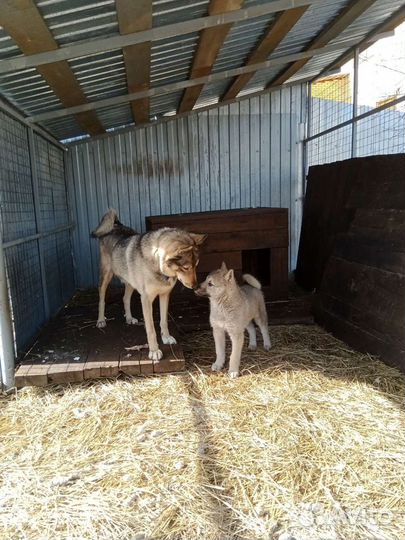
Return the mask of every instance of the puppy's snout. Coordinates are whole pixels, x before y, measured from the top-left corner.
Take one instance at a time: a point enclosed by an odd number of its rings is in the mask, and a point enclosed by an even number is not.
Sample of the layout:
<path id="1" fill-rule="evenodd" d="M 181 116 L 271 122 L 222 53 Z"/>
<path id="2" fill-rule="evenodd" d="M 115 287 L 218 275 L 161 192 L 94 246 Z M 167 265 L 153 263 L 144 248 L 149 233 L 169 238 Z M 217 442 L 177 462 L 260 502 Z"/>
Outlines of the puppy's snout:
<path id="1" fill-rule="evenodd" d="M 200 286 L 197 286 L 194 290 L 195 294 L 198 296 L 202 297 L 207 296 L 207 294 L 206 289 Z"/>

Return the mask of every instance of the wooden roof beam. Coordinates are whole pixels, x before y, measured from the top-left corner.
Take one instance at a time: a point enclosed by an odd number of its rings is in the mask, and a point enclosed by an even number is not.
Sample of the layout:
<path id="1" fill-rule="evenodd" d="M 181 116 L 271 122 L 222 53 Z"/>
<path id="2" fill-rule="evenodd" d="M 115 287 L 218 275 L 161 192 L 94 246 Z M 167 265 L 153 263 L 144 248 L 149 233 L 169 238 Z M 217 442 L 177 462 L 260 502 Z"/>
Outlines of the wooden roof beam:
<path id="1" fill-rule="evenodd" d="M 320 0 L 271 0 L 273 1 L 230 12 L 209 16 L 201 17 L 160 26 L 143 31 L 124 35 L 114 35 L 101 38 L 86 40 L 65 45 L 57 50 L 35 54 L 8 58 L 0 61 L 0 74 L 38 66 L 62 60 L 67 60 L 119 49 L 123 47 L 148 41 L 155 41 L 172 38 L 224 24 L 241 22 L 275 13 L 291 8 L 313 3 Z"/>
<path id="2" fill-rule="evenodd" d="M 351 0 L 348 4 L 330 24 L 328 25 L 316 36 L 305 50 L 308 51 L 325 46 L 338 36 L 360 16 L 375 3 L 376 0 Z M 288 68 L 271 80 L 267 87 L 278 86 L 286 82 L 309 62 L 311 56 L 293 63 Z"/>
<path id="3" fill-rule="evenodd" d="M 303 6 L 284 11 L 278 15 L 257 47 L 249 57 L 245 64 L 248 65 L 259 63 L 267 60 L 268 56 L 272 53 L 307 10 L 309 6 Z M 245 74 L 241 75 L 234 80 L 229 87 L 222 98 L 222 100 L 234 99 L 254 75 L 255 72 Z"/>
<path id="4" fill-rule="evenodd" d="M 149 89 L 150 85 L 151 55 L 151 41 L 140 43 L 123 47 L 123 51 L 127 80 L 128 93 L 132 93 Z M 124 35 L 151 29 L 152 27 L 152 0 L 116 0 L 116 4 L 120 35 Z M 132 114 L 136 124 L 140 124 L 149 122 L 150 110 L 150 101 L 148 97 L 131 102 Z"/>
<path id="5" fill-rule="evenodd" d="M 99 109 L 120 105 L 148 97 L 154 97 L 177 92 L 196 85 L 202 85 L 214 83 L 228 79 L 230 80 L 242 74 L 253 72 L 275 66 L 283 66 L 294 61 L 311 56 L 343 51 L 357 44 L 359 40 L 354 39 L 325 47 L 308 52 L 296 53 L 267 60 L 256 64 L 252 64 L 215 73 L 202 77 L 196 79 L 176 82 L 153 87 L 148 90 L 94 101 L 84 105 L 41 113 L 26 118 L 30 123 L 41 122 L 56 118 L 60 118 L 88 110 Z"/>
<path id="6" fill-rule="evenodd" d="M 33 0 L 10 0 L 2 3 L 0 13 L 0 25 L 13 39 L 24 54 L 29 55 L 55 50 L 59 48 Z M 87 100 L 76 78 L 67 61 L 59 61 L 39 66 L 36 68 L 65 107 L 70 107 L 87 103 Z M 104 133 L 104 129 L 97 116 L 95 111 L 87 111 L 76 115 L 76 119 L 85 132 L 94 135 Z"/>
<path id="7" fill-rule="evenodd" d="M 233 24 L 229 23 L 205 29 L 201 31 L 198 46 L 194 57 L 193 64 L 189 78 L 193 79 L 206 76 L 210 74 L 219 52 L 232 25 Z M 208 10 L 210 16 L 238 10 L 242 7 L 243 0 L 211 0 Z M 192 110 L 200 95 L 204 85 L 196 85 L 185 90 L 179 108 L 179 113 L 183 113 Z"/>
<path id="8" fill-rule="evenodd" d="M 352 59 L 354 54 L 354 49 L 358 47 L 360 54 L 371 45 L 370 38 L 376 34 L 384 36 L 384 34 L 392 32 L 401 24 L 405 21 L 405 5 L 395 12 L 386 20 L 368 33 L 365 38 L 362 39 L 360 43 L 346 52 L 327 66 L 318 74 L 313 78 L 316 79 L 324 73 L 328 72 L 333 69 L 340 68 L 346 63 Z"/>

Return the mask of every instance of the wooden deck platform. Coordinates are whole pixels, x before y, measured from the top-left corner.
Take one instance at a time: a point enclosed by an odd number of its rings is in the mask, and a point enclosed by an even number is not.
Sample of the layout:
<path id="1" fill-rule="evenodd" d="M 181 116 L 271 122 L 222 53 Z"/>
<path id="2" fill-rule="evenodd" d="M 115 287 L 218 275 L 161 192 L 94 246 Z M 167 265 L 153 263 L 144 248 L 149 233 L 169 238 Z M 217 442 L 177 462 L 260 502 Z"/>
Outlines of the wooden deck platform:
<path id="1" fill-rule="evenodd" d="M 44 328 L 33 347 L 27 353 L 16 371 L 16 386 L 45 386 L 49 384 L 58 384 L 71 383 L 103 377 L 114 377 L 120 374 L 132 376 L 179 372 L 184 370 L 186 361 L 181 345 L 182 337 L 189 332 L 209 329 L 209 304 L 207 299 L 197 297 L 189 290 L 176 286 L 171 299 L 169 311 L 169 328 L 171 333 L 181 343 L 173 346 L 161 345 L 164 356 L 160 363 L 154 363 L 148 359 L 148 349 L 131 350 L 131 347 L 146 345 L 146 337 L 139 298 L 135 293 L 131 302 L 133 315 L 140 321 L 138 325 L 127 325 L 124 320 L 122 301 L 123 289 L 117 288 L 108 290 L 106 305 L 107 326 L 103 329 L 96 328 L 95 323 L 97 318 L 98 294 L 97 290 L 79 291 L 69 303 Z M 266 302 L 270 324 L 311 324 L 313 320 L 311 313 L 311 297 L 300 293 L 295 288 L 290 293 L 290 297 L 287 301 Z M 155 323 L 158 331 L 158 302 L 155 302 Z M 264 287 L 264 294 L 268 299 L 269 291 Z"/>

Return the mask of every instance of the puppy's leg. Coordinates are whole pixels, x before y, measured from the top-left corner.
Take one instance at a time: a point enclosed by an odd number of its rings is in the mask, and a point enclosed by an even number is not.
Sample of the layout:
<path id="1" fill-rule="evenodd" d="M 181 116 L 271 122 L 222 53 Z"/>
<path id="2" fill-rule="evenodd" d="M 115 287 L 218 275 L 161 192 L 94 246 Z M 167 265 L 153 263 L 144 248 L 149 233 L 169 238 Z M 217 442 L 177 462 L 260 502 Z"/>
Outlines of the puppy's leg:
<path id="1" fill-rule="evenodd" d="M 244 336 L 243 332 L 239 334 L 230 334 L 232 345 L 232 350 L 230 358 L 229 370 L 229 374 L 231 378 L 236 378 L 239 374 L 239 369 L 241 356 L 244 340 Z"/>
<path id="2" fill-rule="evenodd" d="M 96 326 L 99 328 L 102 328 L 106 326 L 105 311 L 105 297 L 107 288 L 113 276 L 113 272 L 109 269 L 101 270 L 101 278 L 99 288 L 99 301 L 98 314 L 98 318 Z"/>
<path id="3" fill-rule="evenodd" d="M 249 336 L 249 344 L 248 346 L 249 350 L 256 350 L 257 346 L 256 331 L 255 327 L 252 321 L 248 324 L 247 329 Z"/>
<path id="4" fill-rule="evenodd" d="M 259 327 L 263 338 L 263 345 L 265 350 L 269 350 L 271 347 L 271 343 L 269 335 L 268 326 L 268 320 L 267 313 L 265 305 L 263 301 L 259 307 L 259 313 L 258 317 L 254 319 L 256 323 Z"/>
<path id="5" fill-rule="evenodd" d="M 163 354 L 158 345 L 154 324 L 153 317 L 152 305 L 154 297 L 149 296 L 144 292 L 141 296 L 141 300 L 146 332 L 147 334 L 147 339 L 149 347 L 149 358 L 154 361 L 158 362 L 162 358 Z"/>
<path id="6" fill-rule="evenodd" d="M 125 314 L 126 323 L 130 325 L 137 324 L 138 320 L 137 319 L 132 317 L 131 308 L 131 299 L 134 289 L 129 283 L 125 283 L 125 290 L 124 294 L 123 299 Z"/>
<path id="7" fill-rule="evenodd" d="M 212 371 L 219 371 L 223 368 L 225 361 L 225 331 L 221 328 L 217 327 L 213 327 L 213 334 L 215 343 L 216 355 L 216 362 L 211 365 Z"/>
<path id="8" fill-rule="evenodd" d="M 169 294 L 159 294 L 160 310 L 160 324 L 162 340 L 164 344 L 175 344 L 177 343 L 175 338 L 169 334 L 168 325 L 168 314 Z"/>

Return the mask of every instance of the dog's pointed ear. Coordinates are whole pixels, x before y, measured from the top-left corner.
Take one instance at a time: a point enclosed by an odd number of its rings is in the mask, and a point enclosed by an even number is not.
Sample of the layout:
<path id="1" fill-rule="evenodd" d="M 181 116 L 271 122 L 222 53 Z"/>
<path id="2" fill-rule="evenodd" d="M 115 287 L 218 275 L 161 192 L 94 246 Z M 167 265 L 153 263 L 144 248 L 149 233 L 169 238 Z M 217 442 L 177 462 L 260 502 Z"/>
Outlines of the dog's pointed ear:
<path id="1" fill-rule="evenodd" d="M 234 272 L 232 268 L 231 270 L 229 270 L 225 276 L 225 278 L 228 282 L 229 281 L 233 280 L 234 276 Z"/>
<path id="2" fill-rule="evenodd" d="M 189 246 L 187 247 L 183 247 L 178 249 L 176 252 L 177 255 L 180 255 L 184 253 L 192 250 L 193 248 L 193 246 Z"/>
<path id="3" fill-rule="evenodd" d="M 196 245 L 200 245 L 204 243 L 204 242 L 207 238 L 207 234 L 203 234 L 189 233 Z"/>
<path id="4" fill-rule="evenodd" d="M 221 266 L 221 270 L 227 272 L 228 270 L 225 262 L 223 261 Z"/>

